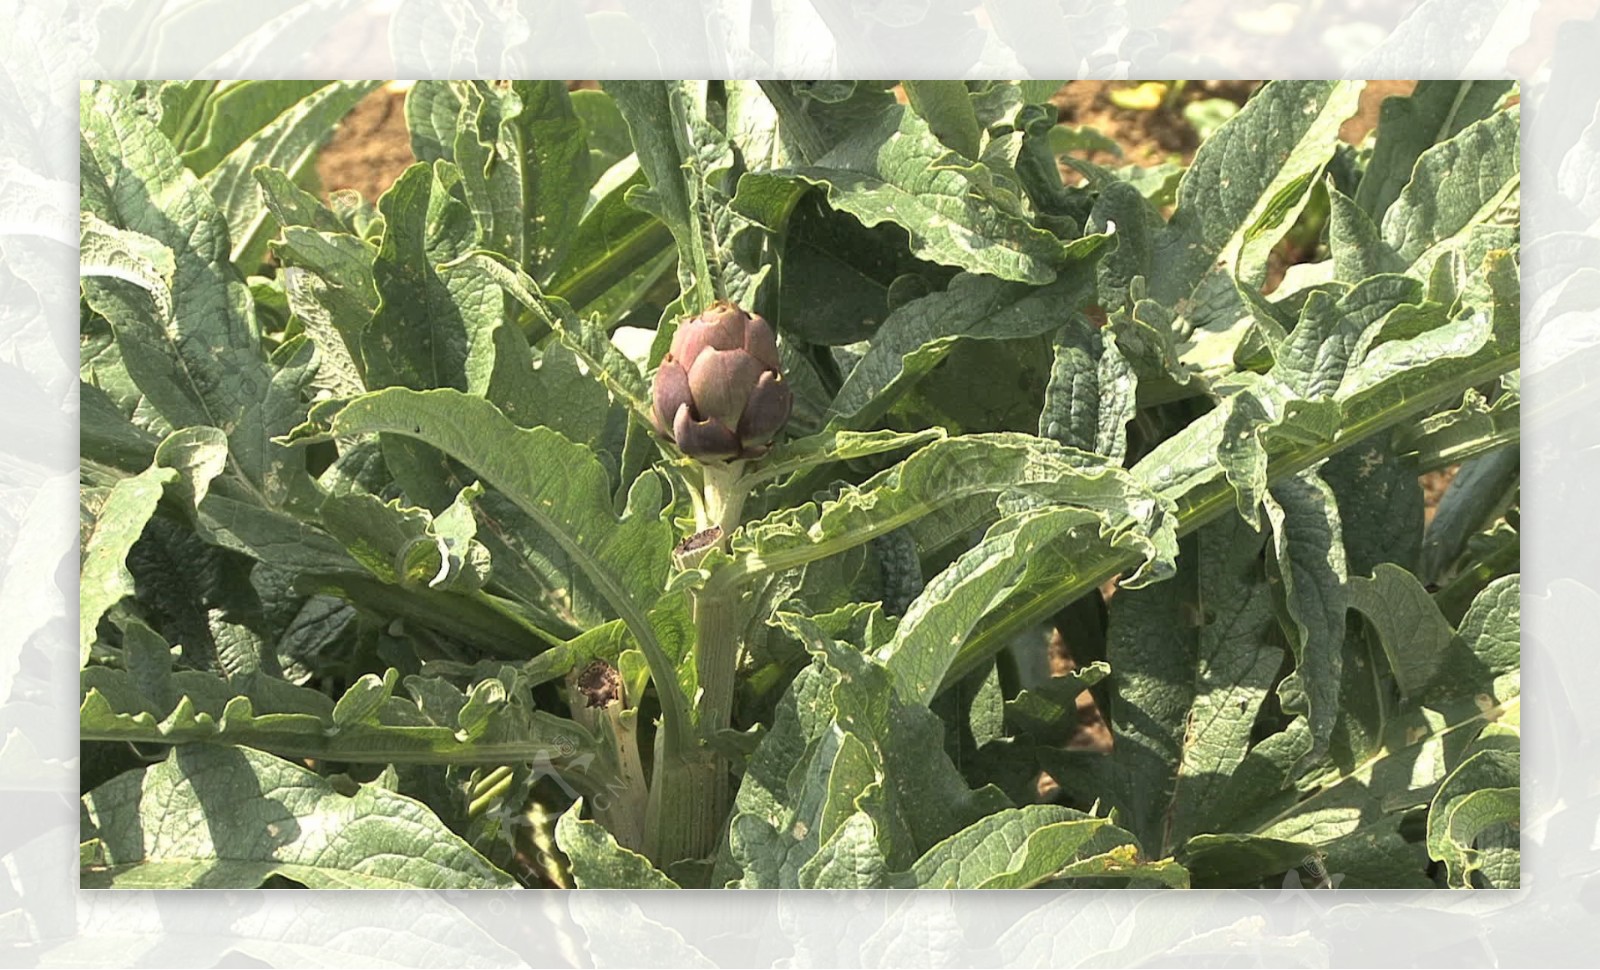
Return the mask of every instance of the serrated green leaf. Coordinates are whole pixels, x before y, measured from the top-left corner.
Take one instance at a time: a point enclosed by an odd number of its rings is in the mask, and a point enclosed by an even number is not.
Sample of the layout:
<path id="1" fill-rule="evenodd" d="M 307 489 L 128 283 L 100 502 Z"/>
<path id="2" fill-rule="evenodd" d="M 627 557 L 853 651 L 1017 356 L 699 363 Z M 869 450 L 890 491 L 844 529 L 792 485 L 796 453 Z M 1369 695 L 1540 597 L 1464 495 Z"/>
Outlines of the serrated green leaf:
<path id="1" fill-rule="evenodd" d="M 979 125 L 966 84 L 960 81 L 908 80 L 901 82 L 912 108 L 927 124 L 929 129 L 943 144 L 970 159 L 978 159 L 981 153 Z"/>
<path id="2" fill-rule="evenodd" d="M 320 574 L 348 572 L 360 568 L 339 543 L 317 528 L 288 514 L 247 501 L 223 495 L 213 489 L 201 504 L 197 530 L 207 541 L 258 560 L 279 566 Z"/>
<path id="3" fill-rule="evenodd" d="M 1508 252 L 1494 252 L 1485 259 L 1470 288 L 1461 295 L 1462 307 L 1446 322 L 1372 346 L 1345 374 L 1336 396 L 1343 405 L 1346 423 L 1358 427 L 1379 424 L 1383 413 L 1408 406 L 1438 406 L 1459 398 L 1466 388 L 1499 376 L 1515 367 L 1519 350 L 1520 294 L 1514 257 Z"/>
<path id="4" fill-rule="evenodd" d="M 1442 782 L 1429 807 L 1426 840 L 1429 857 L 1445 863 L 1447 885 L 1459 888 L 1471 887 L 1470 877 L 1479 865 L 1473 844 L 1486 829 L 1498 824 L 1516 825 L 1520 819 L 1520 760 L 1514 751 L 1483 750 L 1469 757 Z"/>
<path id="5" fill-rule="evenodd" d="M 398 673 L 391 668 L 383 678 L 366 674 L 335 702 L 316 690 L 296 687 L 262 671 L 220 676 L 191 670 L 172 672 L 169 692 L 179 700 L 158 717 L 151 709 L 158 706 L 126 672 L 93 666 L 83 671 L 79 726 L 82 740 L 155 744 L 227 744 L 259 749 L 287 757 L 379 764 L 500 764 L 523 761 L 545 764 L 583 791 L 593 791 L 613 765 L 591 735 L 573 721 L 530 708 L 523 693 L 511 697 L 501 679 L 481 680 L 467 696 L 439 679 L 407 682 L 412 699 L 396 696 Z M 505 681 L 525 692 L 514 672 L 501 671 Z M 442 706 L 432 695 L 453 692 L 454 702 Z"/>
<path id="6" fill-rule="evenodd" d="M 1502 248 L 1515 240 L 1515 227 L 1501 226 L 1502 232 L 1495 232 L 1494 216 L 1503 206 L 1515 204 L 1520 181 L 1519 158 L 1519 112 L 1514 106 L 1473 123 L 1448 140 L 1427 149 L 1418 157 L 1411 178 L 1382 218 L 1382 236 L 1406 265 L 1426 272 L 1443 253 L 1457 249 L 1481 259 L 1485 249 Z M 1472 254 L 1473 236 L 1484 231 L 1492 242 Z"/>
<path id="7" fill-rule="evenodd" d="M 80 462 L 106 466 L 121 474 L 133 474 L 149 466 L 154 460 L 155 450 L 161 439 L 131 422 L 102 388 L 79 381 L 79 430 Z"/>
<path id="8" fill-rule="evenodd" d="M 1411 178 L 1418 159 L 1426 149 L 1459 133 L 1464 127 L 1491 114 L 1514 82 L 1498 80 L 1468 81 L 1423 81 L 1408 96 L 1390 96 L 1380 106 L 1373 153 L 1356 191 L 1355 200 L 1374 222 L 1380 222 Z"/>
<path id="9" fill-rule="evenodd" d="M 1463 462 L 1520 440 L 1520 394 L 1501 394 L 1492 405 L 1485 402 L 1481 394 L 1469 390 L 1460 408 L 1434 413 L 1417 424 L 1400 429 L 1394 445 L 1398 452 L 1414 460 L 1420 472 L 1433 471 Z"/>
<path id="10" fill-rule="evenodd" d="M 1420 697 L 1438 675 L 1445 661 L 1454 633 L 1432 598 L 1417 579 L 1403 569 L 1388 563 L 1379 563 L 1371 578 L 1351 577 L 1349 607 L 1363 614 L 1376 629 L 1403 699 Z"/>
<path id="11" fill-rule="evenodd" d="M 1284 711 L 1306 715 L 1314 742 L 1310 758 L 1324 751 L 1338 712 L 1338 690 L 1348 597 L 1348 582 L 1339 514 L 1330 489 L 1315 473 L 1307 472 L 1273 485 L 1267 508 L 1272 523 L 1274 559 L 1283 590 L 1285 609 L 1282 626 L 1290 645 L 1294 669 L 1277 687 Z"/>
<path id="12" fill-rule="evenodd" d="M 123 635 L 123 661 L 128 677 L 144 704 L 143 711 L 158 717 L 165 716 L 177 703 L 177 695 L 174 684 L 172 648 L 162 636 L 136 617 L 122 616 L 115 620 Z"/>
<path id="13" fill-rule="evenodd" d="M 463 99 L 459 89 L 464 82 L 442 80 L 418 80 L 407 94 L 405 105 L 406 121 L 412 153 L 418 161 L 429 164 L 439 160 L 453 161 L 456 124 Z"/>
<path id="14" fill-rule="evenodd" d="M 154 452 L 155 463 L 179 472 L 177 483 L 184 498 L 197 510 L 207 495 L 212 481 L 224 471 L 227 459 L 227 438 L 220 429 L 201 426 L 192 426 L 175 432 L 163 440 Z"/>
<path id="15" fill-rule="evenodd" d="M 617 167 L 631 170 L 627 172 L 610 171 L 594 189 L 605 193 L 592 202 L 575 231 L 565 256 L 548 282 L 549 293 L 564 300 L 583 313 L 599 312 L 610 326 L 632 310 L 648 288 L 670 269 L 676 258 L 672 234 L 659 218 L 626 202 L 628 194 L 648 184 L 632 155 Z"/>
<path id="16" fill-rule="evenodd" d="M 370 322 L 361 332 L 362 354 L 369 386 L 403 386 L 415 389 L 450 388 L 482 394 L 487 390 L 496 365 L 495 331 L 504 327 L 502 297 L 486 280 L 465 276 L 441 276 L 436 267 L 469 252 L 476 243 L 477 230 L 470 209 L 451 190 L 460 179 L 450 168 L 415 164 L 405 171 L 378 202 L 386 228 L 371 270 L 380 301 Z"/>
<path id="17" fill-rule="evenodd" d="M 880 431 L 860 432 L 843 430 L 827 431 L 801 438 L 795 438 L 777 444 L 758 466 L 745 476 L 744 481 L 750 484 L 771 480 L 821 464 L 851 460 L 920 446 L 947 436 L 942 428 L 930 428 L 915 432 Z"/>
<path id="18" fill-rule="evenodd" d="M 1119 875 L 1138 866 L 1137 849 L 1130 836 L 1103 818 L 1092 818 L 1070 809 L 1047 805 L 1033 805 L 996 813 L 950 837 L 924 854 L 903 878 L 904 885 L 920 888 L 969 889 L 1020 889 L 1037 885 L 1067 870 L 1084 868 L 1082 864 L 1099 856 L 1109 856 L 1122 846 L 1132 850 L 1124 865 L 1100 865 L 1094 875 Z M 1072 875 L 1089 875 L 1081 871 Z"/>
<path id="19" fill-rule="evenodd" d="M 546 428 L 519 429 L 488 401 L 447 389 L 420 392 L 389 388 L 351 402 L 330 419 L 332 434 L 389 433 L 421 440 L 471 467 L 487 483 L 500 490 L 556 540 L 628 626 L 648 656 L 659 687 L 674 682 L 664 674 L 673 668 L 644 615 L 664 589 L 674 536 L 668 523 L 658 517 L 659 481 L 648 474 L 630 492 L 627 512 L 620 520 L 611 510 L 608 474 L 591 452 Z M 663 687 L 664 705 L 682 705 L 683 699 Z"/>
<path id="20" fill-rule="evenodd" d="M 1097 235 L 1078 240 L 1072 247 L 1075 259 L 1050 286 L 1035 287 L 969 274 L 956 277 L 947 290 L 911 302 L 891 313 L 874 336 L 869 352 L 851 371 L 830 406 L 836 422 L 859 428 L 869 426 L 891 406 L 896 395 L 943 360 L 956 341 L 966 339 L 1015 339 L 1047 333 L 1060 324 L 1053 314 L 1085 304 L 1091 299 L 1093 259 L 1110 237 Z"/>
<path id="21" fill-rule="evenodd" d="M 1098 527 L 1099 519 L 1091 510 L 1079 508 L 1047 508 L 1002 519 L 979 542 L 928 583 L 921 594 L 909 605 L 892 639 L 876 654 L 894 676 L 897 692 L 905 702 L 928 704 L 944 679 L 952 661 L 976 624 L 1010 595 L 1036 551 L 1072 529 L 1085 526 Z"/>
<path id="22" fill-rule="evenodd" d="M 1099 417 L 1101 396 L 1098 378 L 1098 359 L 1102 350 L 1100 336 L 1080 313 L 1053 336 L 1054 359 L 1039 421 L 1039 435 L 1085 451 L 1094 451 L 1100 423 Z"/>
<path id="23" fill-rule="evenodd" d="M 376 81 L 337 81 L 322 87 L 293 103 L 234 147 L 212 167 L 196 168 L 193 154 L 185 154 L 185 161 L 194 170 L 203 173 L 201 181 L 227 220 L 231 242 L 230 260 L 246 271 L 254 271 L 265 252 L 271 229 L 270 213 L 251 174 L 262 165 L 283 171 L 292 179 L 300 177 L 311 163 L 329 131 L 357 102 L 381 83 Z M 216 119 L 221 120 L 226 109 L 219 103 Z"/>
<path id="24" fill-rule="evenodd" d="M 1520 573 L 1494 579 L 1476 595 L 1458 626 L 1459 643 L 1454 644 L 1430 693 L 1432 697 L 1470 696 L 1479 704 L 1508 703 L 1520 693 L 1521 628 L 1520 623 Z"/>
<path id="25" fill-rule="evenodd" d="M 784 201 L 793 207 L 769 221 L 780 223 L 783 233 L 782 259 L 775 313 L 768 318 L 779 330 L 812 344 L 844 345 L 871 338 L 891 313 L 910 299 L 940 288 L 956 271 L 915 258 L 908 248 L 906 231 L 893 223 L 867 228 L 851 215 L 829 209 L 821 192 L 804 191 Z M 741 191 L 747 199 L 751 190 L 741 181 Z"/>
<path id="26" fill-rule="evenodd" d="M 580 120 L 585 134 L 590 158 L 590 175 L 598 179 L 613 165 L 633 154 L 633 146 L 626 123 L 612 98 L 602 90 L 582 89 L 569 92 L 568 96 L 573 109 Z"/>
<path id="27" fill-rule="evenodd" d="M 513 81 L 503 85 L 477 81 L 460 85 L 461 102 L 452 155 L 462 174 L 466 199 L 477 221 L 480 246 L 513 259 L 536 279 L 548 280 L 563 260 L 586 204 L 591 180 L 584 129 L 568 97 L 564 81 Z"/>
<path id="28" fill-rule="evenodd" d="M 353 558 L 374 575 L 388 583 L 416 585 L 430 578 L 411 575 L 406 568 L 406 553 L 415 546 L 433 547 L 434 543 L 428 532 L 433 518 L 426 510 L 406 506 L 398 499 L 386 503 L 370 493 L 353 492 L 326 498 L 318 510 L 322 527 L 341 543 Z"/>
<path id="29" fill-rule="evenodd" d="M 1274 418 L 1259 430 L 1267 444 L 1269 479 L 1294 474 L 1344 447 L 1459 398 L 1465 389 L 1515 369 L 1518 357 L 1519 300 L 1514 261 L 1508 253 L 1491 254 L 1463 292 L 1463 305 L 1455 316 L 1427 316 L 1421 329 L 1374 346 L 1346 375 L 1333 402 L 1297 402 L 1274 385 L 1246 382 L 1247 373 L 1233 376 L 1229 382 L 1272 394 Z M 1218 454 L 1228 413 L 1220 407 L 1205 414 L 1149 452 L 1132 470 L 1134 477 L 1150 485 L 1163 500 L 1175 502 L 1181 522 L 1205 523 L 1238 500 Z M 971 664 L 990 657 L 1016 634 L 1135 561 L 1131 554 L 1103 550 L 1086 552 L 1076 571 L 1064 573 L 1007 606 L 1004 618 L 989 622 L 966 646 L 951 669 L 956 678 L 974 669 Z"/>
<path id="30" fill-rule="evenodd" d="M 1329 244 L 1333 265 L 1333 279 L 1354 284 L 1374 274 L 1403 272 L 1407 264 L 1384 240 L 1378 226 L 1358 203 L 1329 185 L 1328 191 L 1330 201 Z"/>
<path id="31" fill-rule="evenodd" d="M 722 295 L 748 307 L 755 303 L 731 267 L 728 253 L 717 244 L 731 242 L 731 230 L 718 239 L 717 229 L 732 230 L 725 198 L 732 193 L 721 185 L 721 177 L 732 162 L 732 151 L 724 136 L 706 118 L 705 82 L 610 81 L 604 86 L 628 124 L 639 163 L 649 182 L 649 192 L 630 191 L 627 201 L 652 213 L 666 225 L 676 241 L 679 259 L 678 272 L 685 310 L 696 312 Z"/>
<path id="32" fill-rule="evenodd" d="M 940 142 L 924 119 L 903 105 L 888 105 L 806 166 L 744 176 L 736 205 L 748 213 L 753 211 L 752 197 L 784 193 L 780 183 L 822 187 L 832 208 L 849 213 L 869 227 L 891 221 L 910 232 L 912 250 L 919 258 L 1013 281 L 1043 284 L 1052 281 L 1064 259 L 1063 245 L 1052 233 L 1031 224 L 1016 201 L 1009 201 L 992 187 L 994 176 L 988 165 L 956 155 Z M 787 122 L 793 115 L 779 104 L 780 116 Z"/>
<path id="33" fill-rule="evenodd" d="M 1339 125 L 1354 112 L 1361 85 L 1347 82 L 1280 81 L 1269 83 L 1202 145 L 1178 186 L 1177 207 L 1166 229 L 1156 241 L 1149 282 L 1151 297 L 1175 308 L 1196 325 L 1216 335 L 1231 332 L 1242 313 L 1231 286 L 1214 282 L 1232 276 L 1257 289 L 1265 279 L 1268 252 L 1288 230 L 1307 201 L 1316 177 L 1332 157 Z"/>
<path id="34" fill-rule="evenodd" d="M 1025 434 L 966 435 L 936 441 L 862 484 L 842 490 L 838 499 L 781 510 L 736 532 L 731 545 L 734 561 L 712 582 L 731 583 L 743 576 L 781 572 L 859 545 L 969 498 L 1021 489 L 1040 499 L 1103 513 L 1103 531 L 1145 554 L 1148 571 L 1159 572 L 1170 538 L 1160 503 L 1136 485 L 1122 470 Z"/>
<path id="35" fill-rule="evenodd" d="M 163 81 L 157 92 L 157 100 L 161 106 L 159 125 L 162 133 L 176 146 L 184 150 L 201 135 L 200 126 L 209 102 L 219 83 L 211 80 Z"/>
<path id="36" fill-rule="evenodd" d="M 505 888 L 516 884 L 449 830 L 423 804 L 375 786 L 362 786 L 352 798 L 337 793 L 327 781 L 304 768 L 252 750 L 206 746 L 176 747 L 163 762 L 144 771 L 127 773 L 83 796 L 84 836 L 97 842 L 80 874 L 84 886 L 126 888 L 255 888 L 276 874 L 313 888 L 419 888 L 424 889 Z"/>
<path id="37" fill-rule="evenodd" d="M 1377 435 L 1334 455 L 1323 465 L 1320 474 L 1333 491 L 1339 507 L 1343 541 L 1350 576 L 1370 576 L 1379 563 L 1391 563 L 1408 570 L 1417 570 L 1424 527 L 1424 502 L 1416 466 L 1409 458 L 1400 456 L 1389 442 L 1404 434 L 1409 426 L 1402 424 L 1393 436 Z"/>
<path id="38" fill-rule="evenodd" d="M 618 845 L 615 839 L 597 822 L 579 817 L 583 807 L 582 799 L 578 799 L 557 821 L 555 830 L 556 842 L 569 861 L 574 880 L 579 889 L 677 889 L 679 885 L 652 865 L 645 857 Z"/>
<path id="39" fill-rule="evenodd" d="M 260 168 L 254 173 L 270 208 L 283 231 L 274 251 L 284 268 L 282 274 L 289 307 L 316 346 L 319 360 L 318 385 L 336 396 L 352 396 L 366 390 L 366 364 L 361 353 L 361 336 L 380 304 L 373 277 L 374 250 L 360 238 L 346 231 L 330 211 L 291 183 L 281 172 Z"/>
<path id="40" fill-rule="evenodd" d="M 1260 559 L 1264 538 L 1234 517 L 1209 526 L 1182 547 L 1178 576 L 1145 589 L 1120 591 L 1111 601 L 1106 653 L 1113 674 L 1107 716 L 1117 740 L 1111 756 L 1092 759 L 1062 779 L 1084 774 L 1097 780 L 1095 795 L 1118 807 L 1129 829 L 1153 852 L 1165 855 L 1195 832 L 1206 831 L 1221 809 L 1219 794 L 1244 757 L 1256 716 L 1282 662 L 1282 649 L 1270 638 L 1272 599 Z"/>
<path id="41" fill-rule="evenodd" d="M 902 705 L 894 696 L 888 672 L 856 647 L 836 641 L 808 618 L 780 613 L 778 619 L 819 657 L 795 679 L 780 705 L 774 724 L 752 756 L 736 799 L 727 850 L 717 863 L 715 885 L 736 881 L 745 887 L 886 886 L 889 872 L 910 867 L 918 854 L 950 834 L 1005 805 L 1004 796 L 990 786 L 972 792 L 943 753 L 940 719 L 919 705 Z"/>
<path id="42" fill-rule="evenodd" d="M 79 587 L 80 667 L 87 663 L 101 616 L 121 599 L 134 592 L 133 579 L 126 566 L 127 555 L 153 513 L 166 485 L 178 479 L 177 471 L 158 466 L 153 466 L 138 475 L 127 478 L 115 484 L 95 520 L 93 530 L 84 546 Z"/>
<path id="43" fill-rule="evenodd" d="M 564 300 L 545 296 L 527 274 L 490 254 L 473 252 L 447 268 L 448 275 L 496 285 L 514 297 L 546 326 L 560 336 L 561 341 L 589 372 L 591 379 L 598 382 L 648 424 L 650 420 L 649 394 L 646 383 L 637 366 L 612 343 L 604 330 L 580 323 Z"/>
<path id="44" fill-rule="evenodd" d="M 203 176 L 243 143 L 269 125 L 284 112 L 328 83 L 317 80 L 245 80 L 216 84 L 198 104 L 190 103 L 200 114 L 198 122 L 190 127 L 193 135 L 183 140 L 173 139 L 174 143 L 183 147 L 183 162 L 198 176 Z M 166 132 L 169 124 L 163 116 L 162 129 Z"/>
<path id="45" fill-rule="evenodd" d="M 133 110 L 112 88 L 103 86 L 83 95 L 82 206 L 94 219 L 88 225 L 116 227 L 118 242 L 163 276 L 170 264 L 171 300 L 166 304 L 147 272 L 121 279 L 140 279 L 135 285 L 92 275 L 82 283 L 89 304 L 111 322 L 127 373 L 173 427 L 201 424 L 229 429 L 230 455 L 246 479 L 262 483 L 272 465 L 286 456 L 269 441 L 263 410 L 270 374 L 261 348 L 248 289 L 228 263 L 228 224 L 200 183 L 182 165 L 172 147 L 153 124 Z M 173 261 L 166 265 L 157 246 L 169 251 Z"/>

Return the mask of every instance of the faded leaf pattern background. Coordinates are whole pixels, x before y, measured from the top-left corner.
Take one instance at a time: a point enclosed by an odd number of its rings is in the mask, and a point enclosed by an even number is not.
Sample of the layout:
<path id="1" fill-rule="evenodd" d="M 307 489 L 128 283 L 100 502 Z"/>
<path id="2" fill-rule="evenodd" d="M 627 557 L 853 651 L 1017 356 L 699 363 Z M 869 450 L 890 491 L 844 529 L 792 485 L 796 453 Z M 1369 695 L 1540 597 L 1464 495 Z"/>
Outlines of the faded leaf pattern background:
<path id="1" fill-rule="evenodd" d="M 8 965 L 572 965 L 1107 965 L 1233 962 L 1304 966 L 1389 962 L 1481 966 L 1592 959 L 1600 943 L 1600 736 L 1590 705 L 1600 690 L 1592 643 L 1600 592 L 1600 506 L 1591 500 L 1600 467 L 1600 279 L 1600 4 L 1593 0 L 1327 0 L 1315 9 L 1264 0 L 1033 0 L 1027 4 L 986 0 L 590 0 L 555 4 L 521 0 L 304 0 L 248 5 L 207 0 L 4 0 L 0 93 L 0 617 L 0 959 Z M 1523 83 L 1524 459 L 1524 890 L 1513 893 L 1317 894 L 1314 890 L 1221 894 L 755 894 L 712 902 L 693 894 L 329 893 L 90 893 L 76 891 L 77 803 L 73 492 L 76 470 L 75 294 L 77 79 L 89 77 L 1036 77 L 1516 77 Z"/>

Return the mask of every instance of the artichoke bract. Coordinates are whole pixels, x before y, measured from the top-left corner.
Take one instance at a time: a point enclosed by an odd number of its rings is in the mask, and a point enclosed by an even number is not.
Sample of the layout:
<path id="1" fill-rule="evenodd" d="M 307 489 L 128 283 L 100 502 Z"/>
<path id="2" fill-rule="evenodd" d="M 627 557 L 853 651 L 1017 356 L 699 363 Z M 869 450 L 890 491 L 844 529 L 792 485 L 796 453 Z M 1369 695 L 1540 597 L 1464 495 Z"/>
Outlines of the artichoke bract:
<path id="1" fill-rule="evenodd" d="M 703 462 L 748 459 L 763 455 L 788 419 L 793 403 L 792 390 L 782 376 L 775 334 L 762 316 L 749 314 L 730 302 L 720 301 L 679 326 L 653 381 L 653 409 L 656 427 L 687 455 Z"/>

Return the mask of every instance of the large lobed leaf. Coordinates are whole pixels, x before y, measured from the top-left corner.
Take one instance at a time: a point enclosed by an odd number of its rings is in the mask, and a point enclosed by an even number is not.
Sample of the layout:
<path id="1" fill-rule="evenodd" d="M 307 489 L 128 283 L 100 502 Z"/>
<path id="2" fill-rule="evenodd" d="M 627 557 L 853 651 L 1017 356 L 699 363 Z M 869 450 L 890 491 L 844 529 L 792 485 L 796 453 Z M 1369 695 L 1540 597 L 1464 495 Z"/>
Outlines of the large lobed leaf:
<path id="1" fill-rule="evenodd" d="M 1187 874 L 1175 863 L 1143 861 L 1131 837 L 1107 819 L 1088 817 L 1071 809 L 1050 805 L 1033 805 L 1002 810 L 948 838 L 924 854 L 902 881 L 909 888 L 980 889 L 1008 889 L 1029 888 L 1051 880 L 1062 886 L 1075 878 L 1124 877 L 1130 886 L 1151 885 L 1187 888 Z"/>
<path id="2" fill-rule="evenodd" d="M 1006 805 L 1005 797 L 992 787 L 971 791 L 942 753 L 939 719 L 920 705 L 901 703 L 894 695 L 887 670 L 853 646 L 839 642 L 809 617 L 781 613 L 778 620 L 819 657 L 795 679 L 780 705 L 774 725 L 751 758 L 735 802 L 726 851 L 718 861 L 714 883 L 756 887 L 884 887 L 895 884 L 893 873 L 909 868 L 921 852 L 970 823 Z"/>
<path id="3" fill-rule="evenodd" d="M 1117 741 L 1110 757 L 1083 759 L 1080 767 L 1100 783 L 1093 790 L 1121 810 L 1126 826 L 1152 851 L 1166 855 L 1193 834 L 1210 830 L 1218 816 L 1218 794 L 1245 756 L 1254 724 L 1282 663 L 1284 649 L 1270 636 L 1275 612 L 1261 554 L 1266 538 L 1235 518 L 1209 526 L 1185 544 L 1177 577 L 1142 590 L 1122 591 L 1112 599 L 1106 653 L 1112 672 L 1108 715 Z M 1063 773 L 1064 783 L 1076 789 L 1082 781 Z"/>
<path id="4" fill-rule="evenodd" d="M 151 691 L 150 665 L 168 659 L 155 655 L 160 636 L 145 629 L 143 671 L 92 667 L 83 671 L 80 734 L 84 740 L 161 744 L 216 743 L 246 746 L 288 757 L 317 758 L 368 764 L 498 764 L 523 761 L 558 767 L 585 789 L 591 782 L 585 770 L 601 771 L 609 761 L 595 762 L 599 751 L 592 737 L 573 721 L 529 707 L 520 677 L 508 667 L 478 681 L 465 693 L 436 678 L 412 677 L 405 682 L 413 697 L 398 696 L 399 676 L 392 668 L 382 677 L 366 674 L 336 701 L 317 691 L 295 686 L 262 672 L 224 677 L 192 670 L 162 672 L 159 691 Z M 124 633 L 139 650 L 137 624 Z"/>
<path id="5" fill-rule="evenodd" d="M 230 150 L 212 166 L 200 167 L 210 161 L 209 150 L 216 148 L 217 125 L 235 115 L 235 103 L 244 91 L 235 87 L 224 94 L 228 104 L 217 104 L 211 138 L 206 147 L 184 155 L 184 161 L 202 175 L 202 182 L 227 218 L 232 245 L 229 259 L 248 272 L 260 265 L 272 226 L 272 214 L 257 189 L 253 174 L 258 167 L 267 166 L 284 172 L 291 178 L 303 177 L 331 128 L 363 97 L 380 85 L 378 81 L 336 81 L 317 88 L 288 106 Z M 274 82 L 245 82 L 246 86 L 268 84 Z"/>
<path id="6" fill-rule="evenodd" d="M 545 427 L 519 428 L 488 400 L 450 389 L 421 391 L 393 388 L 363 396 L 347 404 L 327 419 L 326 433 L 333 435 L 383 433 L 418 439 L 472 468 L 485 482 L 499 491 L 561 547 L 630 630 L 648 658 L 665 706 L 687 724 L 683 696 L 665 686 L 676 682 L 674 656 L 684 654 L 681 644 L 662 645 L 646 613 L 664 593 L 675 535 L 670 524 L 659 516 L 660 482 L 652 473 L 642 476 L 629 492 L 627 508 L 621 518 L 611 509 L 609 476 L 592 452 Z"/>
<path id="7" fill-rule="evenodd" d="M 126 566 L 127 553 L 139 537 L 161 498 L 164 487 L 179 476 L 172 469 L 152 465 L 147 471 L 117 482 L 94 517 L 92 527 L 83 549 L 80 571 L 80 666 L 87 663 L 101 617 L 122 598 L 134 592 L 133 578 Z"/>
<path id="8" fill-rule="evenodd" d="M 175 748 L 156 766 L 122 775 L 83 796 L 82 885 L 86 888 L 256 888 L 276 875 L 312 888 L 464 889 L 509 887 L 516 884 L 452 832 L 423 804 L 373 784 L 361 785 L 353 795 L 339 794 L 329 781 L 300 766 L 245 748 L 189 746 Z"/>
<path id="9" fill-rule="evenodd" d="M 262 485 L 282 456 L 269 438 L 284 431 L 264 412 L 272 376 L 259 341 L 254 308 L 245 285 L 229 262 L 229 232 L 226 219 L 199 181 L 183 165 L 169 141 L 112 87 L 102 86 L 82 96 L 82 204 L 85 211 L 85 252 L 91 254 L 82 287 L 90 307 L 110 321 L 128 375 L 171 427 L 202 425 L 229 428 L 229 454 L 247 480 Z"/>
<path id="10" fill-rule="evenodd" d="M 1472 844 L 1479 838 L 1500 853 L 1495 874 L 1507 879 L 1503 835 L 1495 826 L 1515 819 L 1515 797 L 1478 795 L 1464 805 L 1457 800 L 1475 792 L 1515 787 L 1515 726 L 1519 708 L 1517 578 L 1508 576 L 1482 592 L 1447 649 L 1446 667 L 1420 695 L 1402 696 L 1390 674 L 1389 657 L 1402 658 L 1417 648 L 1404 625 L 1378 629 L 1381 649 L 1358 627 L 1346 640 L 1340 716 L 1330 753 L 1331 765 L 1307 772 L 1298 766 L 1313 742 L 1302 718 L 1255 744 L 1218 794 L 1214 808 L 1218 833 L 1193 837 L 1178 855 L 1203 884 L 1237 884 L 1253 878 L 1271 878 L 1300 864 L 1345 884 L 1369 886 L 1429 886 L 1422 869 L 1427 857 L 1449 860 L 1451 881 L 1459 886 L 1480 862 Z M 1429 807 L 1427 845 L 1406 839 L 1400 828 L 1406 815 Z"/>
<path id="11" fill-rule="evenodd" d="M 1053 233 L 1034 225 L 1016 198 L 995 189 L 996 175 L 990 165 L 949 150 L 917 112 L 891 102 L 821 155 L 800 166 L 744 176 L 733 204 L 774 229 L 807 186 L 821 187 L 831 207 L 849 213 L 868 227 L 890 221 L 908 230 L 912 252 L 921 258 L 1012 281 L 1041 284 L 1050 282 L 1066 259 L 1066 247 Z M 780 120 L 789 121 L 794 117 L 780 106 Z"/>

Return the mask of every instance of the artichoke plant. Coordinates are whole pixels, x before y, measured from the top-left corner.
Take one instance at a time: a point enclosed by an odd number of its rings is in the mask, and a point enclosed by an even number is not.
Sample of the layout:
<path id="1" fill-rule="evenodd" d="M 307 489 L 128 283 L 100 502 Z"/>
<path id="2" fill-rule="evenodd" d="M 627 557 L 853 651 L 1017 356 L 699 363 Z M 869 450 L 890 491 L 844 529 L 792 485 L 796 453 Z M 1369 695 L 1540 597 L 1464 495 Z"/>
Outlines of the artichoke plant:
<path id="1" fill-rule="evenodd" d="M 792 391 L 782 376 L 775 335 L 770 325 L 760 315 L 748 314 L 732 302 L 718 301 L 698 316 L 680 325 L 655 377 L 653 388 L 654 418 L 659 432 L 675 441 L 684 453 L 702 462 L 731 461 L 754 458 L 764 454 L 789 417 L 793 401 Z"/>

